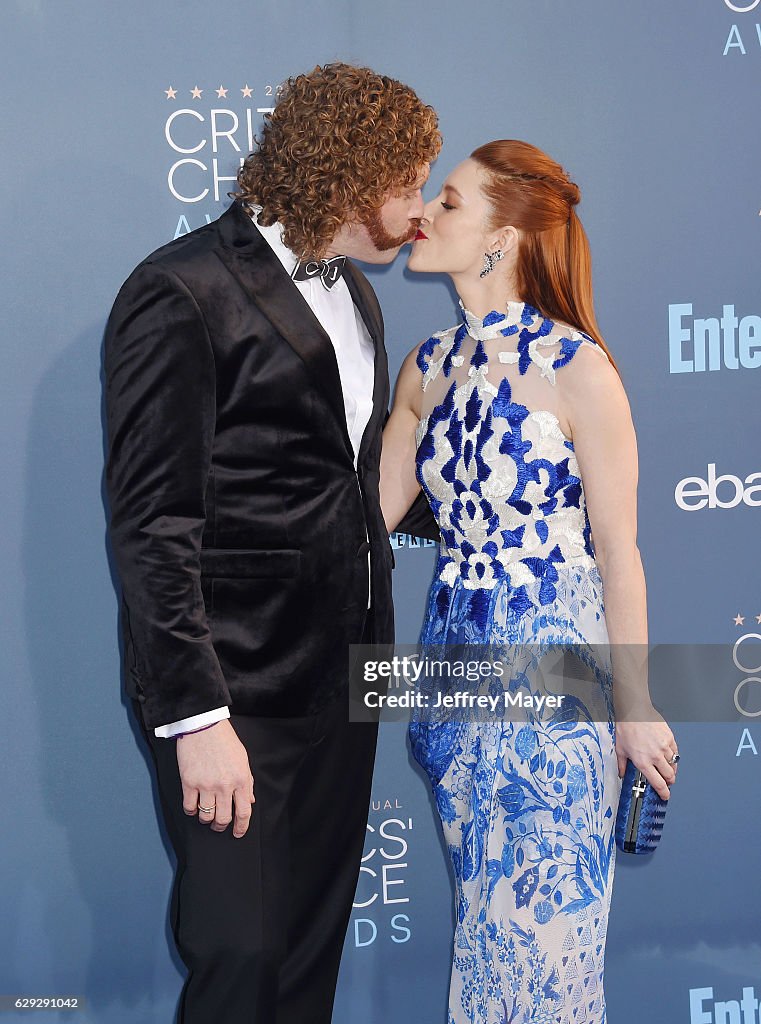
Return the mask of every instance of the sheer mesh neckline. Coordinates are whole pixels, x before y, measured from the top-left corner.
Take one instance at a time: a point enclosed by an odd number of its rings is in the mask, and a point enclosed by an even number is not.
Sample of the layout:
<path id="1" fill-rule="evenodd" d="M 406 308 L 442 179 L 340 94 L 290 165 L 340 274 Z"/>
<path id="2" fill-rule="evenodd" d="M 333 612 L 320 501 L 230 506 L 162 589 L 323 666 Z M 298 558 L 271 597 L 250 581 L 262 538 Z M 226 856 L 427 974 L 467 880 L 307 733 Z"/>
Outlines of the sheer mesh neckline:
<path id="1" fill-rule="evenodd" d="M 540 314 L 536 308 L 521 301 L 506 301 L 504 312 L 493 310 L 482 318 L 477 316 L 467 309 L 460 299 L 459 305 L 462 319 L 469 335 L 477 340 L 486 341 L 501 337 L 506 337 L 517 334 L 521 327 L 529 327 Z"/>

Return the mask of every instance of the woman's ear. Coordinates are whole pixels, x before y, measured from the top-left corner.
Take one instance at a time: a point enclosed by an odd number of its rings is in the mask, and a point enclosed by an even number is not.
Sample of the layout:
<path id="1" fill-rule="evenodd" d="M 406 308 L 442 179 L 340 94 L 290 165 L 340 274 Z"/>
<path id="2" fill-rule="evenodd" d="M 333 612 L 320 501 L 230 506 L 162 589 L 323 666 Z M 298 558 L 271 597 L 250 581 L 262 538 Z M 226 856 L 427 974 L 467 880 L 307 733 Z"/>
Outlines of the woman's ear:
<path id="1" fill-rule="evenodd" d="M 490 241 L 490 250 L 499 249 L 506 255 L 516 255 L 520 240 L 520 233 L 517 228 L 511 225 L 507 225 L 492 234 Z"/>

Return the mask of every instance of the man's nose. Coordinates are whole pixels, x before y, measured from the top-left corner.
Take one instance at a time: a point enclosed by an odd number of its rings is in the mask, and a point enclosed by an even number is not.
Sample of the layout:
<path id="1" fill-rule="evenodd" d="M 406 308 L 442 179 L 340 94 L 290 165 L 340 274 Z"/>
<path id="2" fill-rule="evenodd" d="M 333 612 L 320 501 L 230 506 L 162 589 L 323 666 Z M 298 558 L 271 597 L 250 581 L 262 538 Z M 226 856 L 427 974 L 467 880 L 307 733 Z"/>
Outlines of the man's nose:
<path id="1" fill-rule="evenodd" d="M 422 195 L 422 192 L 419 191 L 416 198 L 412 204 L 409 215 L 410 219 L 420 219 L 424 213 L 424 206 L 425 206 Z"/>

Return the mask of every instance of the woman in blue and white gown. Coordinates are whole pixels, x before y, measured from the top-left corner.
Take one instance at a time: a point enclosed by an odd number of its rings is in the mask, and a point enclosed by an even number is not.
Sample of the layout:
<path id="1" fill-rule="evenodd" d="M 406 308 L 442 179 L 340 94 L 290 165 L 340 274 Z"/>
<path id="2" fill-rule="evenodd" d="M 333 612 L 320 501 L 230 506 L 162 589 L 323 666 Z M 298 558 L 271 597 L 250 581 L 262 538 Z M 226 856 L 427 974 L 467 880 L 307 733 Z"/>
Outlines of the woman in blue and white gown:
<path id="1" fill-rule="evenodd" d="M 439 195 L 428 204 L 408 265 L 413 271 L 449 273 L 461 299 L 461 323 L 435 334 L 409 354 L 399 375 L 393 411 L 384 434 L 380 495 L 390 532 L 423 487 L 443 537 L 421 638 L 424 649 L 500 650 L 504 675 L 485 684 L 483 692 L 537 693 L 537 650 L 569 643 L 590 668 L 586 684 L 566 694 L 561 707 L 489 715 L 434 709 L 435 692 L 409 725 L 413 753 L 430 777 L 456 882 L 456 916 L 448 1024 L 551 1024 L 601 1024 L 606 1020 L 603 975 L 606 933 L 615 862 L 614 824 L 625 761 L 630 757 L 664 798 L 675 779 L 676 742 L 670 728 L 651 705 L 640 669 L 647 638 L 645 581 L 636 540 L 637 445 L 625 391 L 594 319 L 587 238 L 575 212 L 580 192 L 558 164 L 527 143 L 505 140 L 484 145 L 448 176 Z"/>

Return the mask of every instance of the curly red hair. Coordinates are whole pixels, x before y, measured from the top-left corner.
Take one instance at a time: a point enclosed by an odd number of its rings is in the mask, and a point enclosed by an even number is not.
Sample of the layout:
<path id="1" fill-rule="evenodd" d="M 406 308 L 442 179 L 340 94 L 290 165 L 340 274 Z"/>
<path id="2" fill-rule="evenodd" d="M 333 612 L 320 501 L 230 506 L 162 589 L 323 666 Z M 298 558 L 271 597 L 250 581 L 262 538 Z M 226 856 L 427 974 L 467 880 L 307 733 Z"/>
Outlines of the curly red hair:
<path id="1" fill-rule="evenodd" d="M 255 148 L 239 170 L 237 198 L 263 208 L 258 220 L 264 225 L 282 223 L 284 243 L 298 256 L 322 257 L 339 228 L 350 220 L 362 221 L 381 207 L 388 196 L 403 190 L 416 182 L 424 165 L 435 159 L 442 145 L 437 116 L 433 108 L 423 103 L 409 86 L 371 70 L 338 62 L 315 67 L 311 72 L 287 79 L 274 111 L 268 114 Z"/>

